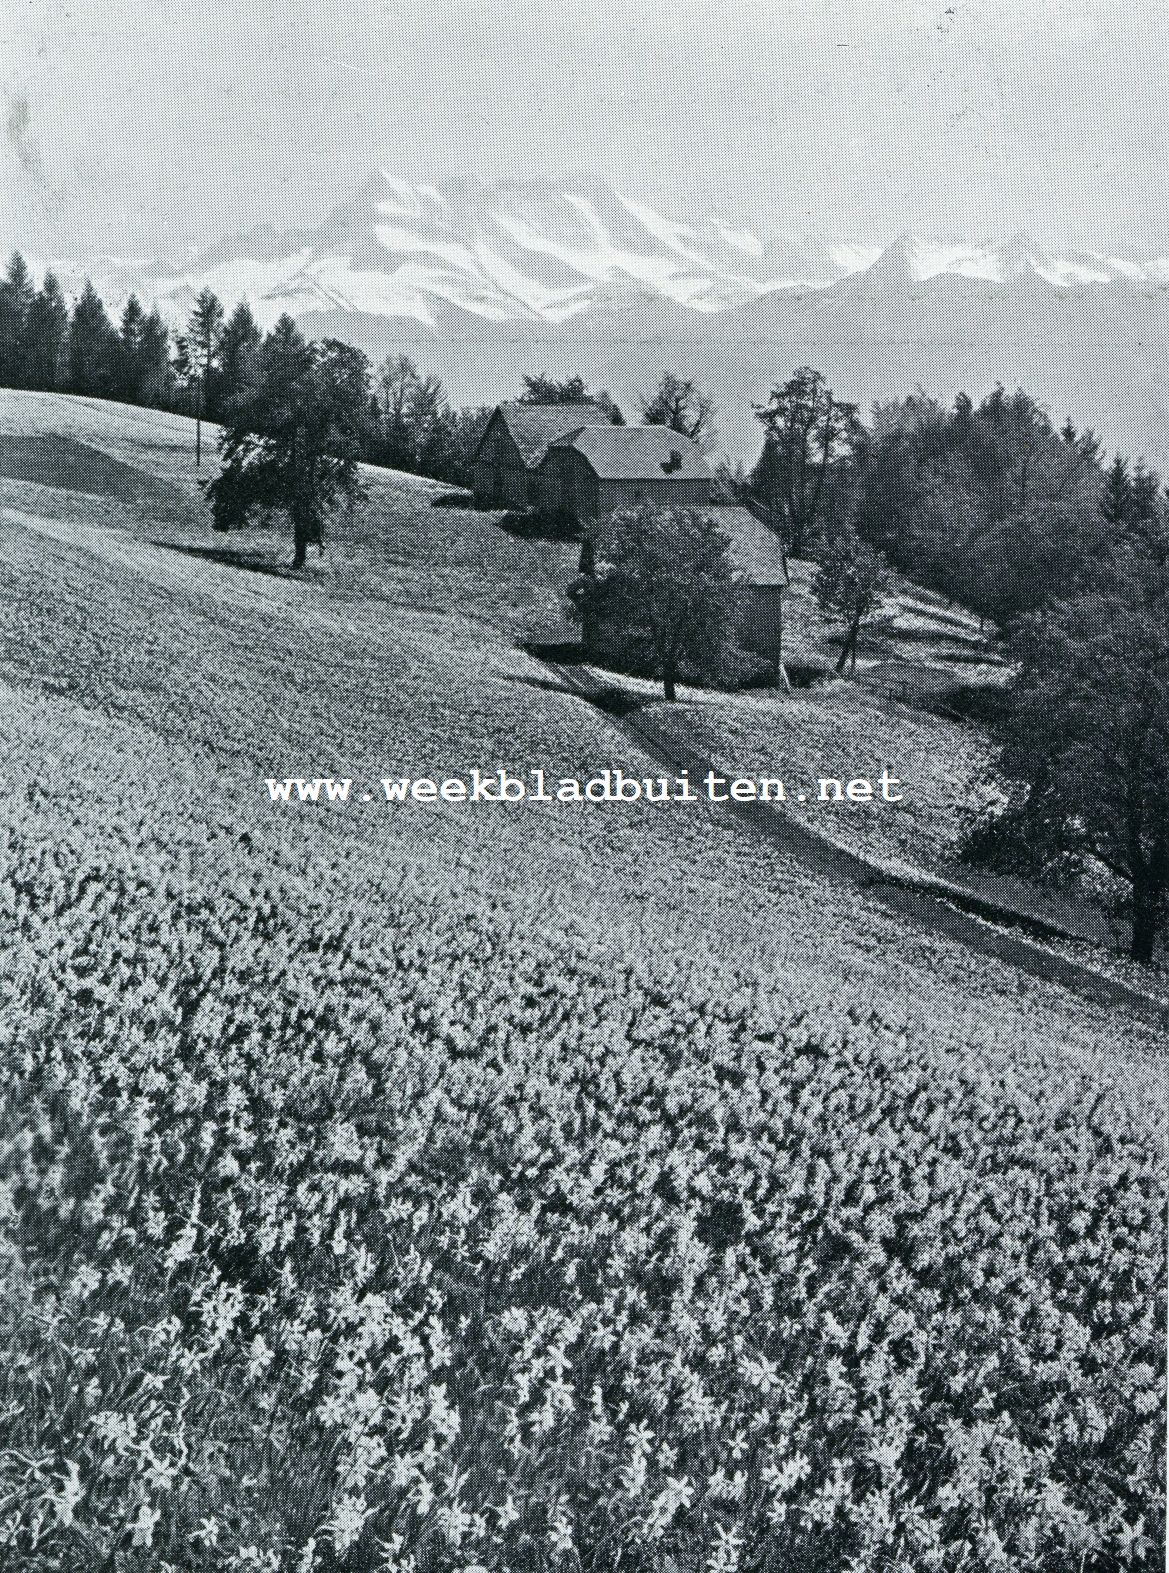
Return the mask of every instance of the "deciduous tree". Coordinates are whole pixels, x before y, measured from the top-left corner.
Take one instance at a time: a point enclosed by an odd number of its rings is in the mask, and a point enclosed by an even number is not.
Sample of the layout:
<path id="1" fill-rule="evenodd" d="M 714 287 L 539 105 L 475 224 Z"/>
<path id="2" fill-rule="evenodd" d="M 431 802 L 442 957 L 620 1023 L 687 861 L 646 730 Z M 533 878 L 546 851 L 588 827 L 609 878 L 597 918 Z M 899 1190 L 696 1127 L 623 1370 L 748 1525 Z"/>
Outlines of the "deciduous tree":
<path id="1" fill-rule="evenodd" d="M 714 400 L 691 379 L 683 379 L 668 371 L 662 375 L 657 387 L 652 394 L 641 399 L 643 421 L 649 425 L 662 425 L 689 438 L 696 443 L 704 454 L 713 451 L 716 435 L 714 426 L 715 408 Z"/>
<path id="2" fill-rule="evenodd" d="M 250 383 L 227 411 L 219 441 L 223 467 L 207 486 L 217 530 L 242 526 L 256 509 L 284 511 L 291 522 L 294 544 L 293 568 L 303 568 L 309 544 L 323 548 L 326 520 L 342 506 L 352 506 L 361 494 L 358 471 L 369 384 L 369 366 L 362 352 L 333 340 L 307 343 L 289 316 L 282 316 L 255 356 Z"/>
<path id="3" fill-rule="evenodd" d="M 711 519 L 696 511 L 643 506 L 615 512 L 589 529 L 581 561 L 591 568 L 576 579 L 568 592 L 574 615 L 588 628 L 604 619 L 624 634 L 642 638 L 653 655 L 667 701 L 673 701 L 684 664 L 704 673 L 716 672 L 733 642 L 738 608 L 737 593 L 727 538 Z"/>
<path id="4" fill-rule="evenodd" d="M 842 675 L 847 664 L 851 675 L 855 673 L 857 645 L 862 626 L 879 608 L 888 582 L 887 569 L 882 557 L 863 541 L 850 524 L 838 528 L 823 547 L 820 562 L 813 581 L 813 590 L 820 608 L 829 619 L 843 623 L 845 631 L 835 671 Z"/>
<path id="5" fill-rule="evenodd" d="M 785 383 L 774 386 L 766 404 L 753 409 L 765 432 L 764 449 L 752 477 L 757 498 L 768 509 L 783 537 L 786 550 L 797 557 L 805 554 L 812 545 L 829 499 L 829 482 L 833 466 L 849 458 L 862 432 L 856 405 L 837 399 L 820 372 L 802 366 Z"/>
<path id="6" fill-rule="evenodd" d="M 1030 618 L 1015 638 L 1023 669 L 1011 695 L 1001 765 L 1009 784 L 1006 810 L 985 816 L 967 841 L 966 857 L 1026 875 L 1079 875 L 1092 860 L 1112 874 L 1130 925 L 1130 953 L 1137 961 L 1150 962 L 1169 915 L 1169 608 L 1164 569 L 1145 564 L 1143 582 L 1119 582 L 1050 608 Z"/>

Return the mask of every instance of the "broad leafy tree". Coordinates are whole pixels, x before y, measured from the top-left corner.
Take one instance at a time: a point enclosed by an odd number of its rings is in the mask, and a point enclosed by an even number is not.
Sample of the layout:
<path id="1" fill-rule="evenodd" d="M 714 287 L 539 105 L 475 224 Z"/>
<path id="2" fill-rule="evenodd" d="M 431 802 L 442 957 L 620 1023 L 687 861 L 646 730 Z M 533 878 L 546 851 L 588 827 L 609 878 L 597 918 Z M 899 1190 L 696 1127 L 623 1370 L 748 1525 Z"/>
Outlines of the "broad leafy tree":
<path id="1" fill-rule="evenodd" d="M 571 608 L 588 633 L 608 624 L 622 636 L 640 640 L 652 655 L 667 701 L 674 701 L 681 673 L 686 666 L 703 674 L 717 672 L 734 643 L 738 598 L 728 540 L 713 521 L 698 511 L 644 506 L 615 512 L 589 529 L 582 554 L 583 572 L 568 590 Z"/>
<path id="2" fill-rule="evenodd" d="M 828 511 L 834 469 L 850 457 L 862 434 L 856 405 L 836 398 L 820 372 L 802 366 L 785 382 L 774 386 L 766 404 L 754 406 L 754 414 L 764 428 L 764 449 L 752 475 L 754 496 L 770 513 L 789 553 L 798 557 L 808 554 Z"/>
<path id="3" fill-rule="evenodd" d="M 982 821 L 967 843 L 967 857 L 1026 875 L 1081 875 L 1097 864 L 1111 875 L 1130 926 L 1130 955 L 1150 963 L 1169 916 L 1169 611 L 1164 568 L 1156 575 L 1146 566 L 1145 586 L 1121 581 L 1053 607 L 1030 619 L 1015 638 L 1022 668 L 1008 713 L 1001 767 L 1010 786 L 1007 809 Z"/>
<path id="4" fill-rule="evenodd" d="M 343 506 L 351 507 L 361 494 L 357 471 L 368 398 L 369 366 L 362 352 L 335 340 L 308 343 L 286 314 L 263 342 L 252 363 L 250 379 L 225 412 L 219 444 L 222 462 L 220 473 L 207 486 L 217 530 L 241 527 L 258 510 L 286 513 L 292 527 L 295 569 L 304 567 L 309 545 L 323 546 L 327 519 Z"/>
<path id="5" fill-rule="evenodd" d="M 857 648 L 861 628 L 880 608 L 888 582 L 887 567 L 881 555 L 863 541 L 850 524 L 837 528 L 823 546 L 819 565 L 813 580 L 813 592 L 825 617 L 844 625 L 844 635 L 835 670 L 842 675 L 847 664 L 850 674 L 855 673 Z"/>
<path id="6" fill-rule="evenodd" d="M 610 422 L 617 425 L 625 424 L 623 414 L 607 391 L 592 392 L 581 375 L 573 375 L 564 379 L 557 379 L 546 373 L 522 376 L 524 389 L 520 402 L 536 404 L 580 404 L 595 403 L 605 410 Z"/>

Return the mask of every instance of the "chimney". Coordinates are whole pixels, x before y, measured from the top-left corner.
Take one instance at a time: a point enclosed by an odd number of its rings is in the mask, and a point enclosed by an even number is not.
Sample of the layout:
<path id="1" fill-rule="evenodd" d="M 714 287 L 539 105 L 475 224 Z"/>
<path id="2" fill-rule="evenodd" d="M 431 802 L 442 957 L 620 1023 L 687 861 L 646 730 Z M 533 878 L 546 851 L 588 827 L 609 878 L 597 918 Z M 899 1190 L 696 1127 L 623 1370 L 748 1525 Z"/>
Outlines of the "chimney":
<path id="1" fill-rule="evenodd" d="M 662 465 L 663 470 L 668 474 L 672 473 L 680 468 L 682 464 L 683 456 L 681 450 L 671 448 L 668 461 L 664 461 Z"/>

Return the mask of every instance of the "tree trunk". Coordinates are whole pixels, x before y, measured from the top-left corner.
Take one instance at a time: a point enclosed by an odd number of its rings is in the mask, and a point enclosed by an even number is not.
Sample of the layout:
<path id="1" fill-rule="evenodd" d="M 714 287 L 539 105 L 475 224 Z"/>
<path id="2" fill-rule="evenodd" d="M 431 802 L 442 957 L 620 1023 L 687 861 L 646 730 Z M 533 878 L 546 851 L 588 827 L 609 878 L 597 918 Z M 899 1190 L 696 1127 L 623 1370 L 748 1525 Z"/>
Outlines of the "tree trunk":
<path id="1" fill-rule="evenodd" d="M 1152 963 L 1157 932 L 1156 901 L 1153 893 L 1145 888 L 1145 881 L 1134 882 L 1130 951 L 1131 958 L 1146 965 Z"/>
<path id="2" fill-rule="evenodd" d="M 775 677 L 786 694 L 791 694 L 791 686 L 783 659 L 783 601 L 781 593 L 778 602 L 776 637 L 774 659 Z"/>
<path id="3" fill-rule="evenodd" d="M 860 618 L 854 618 L 848 629 L 835 668 L 836 675 L 842 675 L 851 655 L 852 667 L 852 672 L 855 672 L 855 657 L 857 637 L 859 632 Z"/>
<path id="4" fill-rule="evenodd" d="M 201 467 L 201 433 L 203 386 L 203 379 L 201 375 L 197 378 L 196 393 L 196 468 Z"/>
<path id="5" fill-rule="evenodd" d="M 667 702 L 674 702 L 676 698 L 676 673 L 675 664 L 671 656 L 663 662 L 663 679 L 664 697 Z"/>
<path id="6" fill-rule="evenodd" d="M 303 569 L 306 563 L 307 548 L 313 538 L 313 532 L 311 520 L 299 514 L 293 517 L 294 547 L 294 555 L 292 565 L 294 570 Z"/>

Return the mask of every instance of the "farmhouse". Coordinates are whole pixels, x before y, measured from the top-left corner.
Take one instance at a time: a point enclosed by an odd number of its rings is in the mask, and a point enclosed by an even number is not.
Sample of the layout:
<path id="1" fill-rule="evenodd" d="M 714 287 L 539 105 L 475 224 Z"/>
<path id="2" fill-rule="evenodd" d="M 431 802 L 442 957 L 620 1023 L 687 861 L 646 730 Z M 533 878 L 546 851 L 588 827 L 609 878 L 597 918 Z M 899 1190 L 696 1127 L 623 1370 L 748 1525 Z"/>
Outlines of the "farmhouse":
<path id="1" fill-rule="evenodd" d="M 618 509 L 645 503 L 665 507 L 705 507 L 711 501 L 712 475 L 699 447 L 690 439 L 662 426 L 626 426 L 579 424 L 550 442 L 536 473 L 536 505 L 545 511 L 564 513 L 581 520 L 599 517 Z"/>
<path id="2" fill-rule="evenodd" d="M 498 405 L 489 419 L 473 457 L 473 491 L 478 507 L 523 509 L 536 505 L 536 472 L 551 442 L 587 424 L 605 425 L 609 419 L 606 410 L 594 403 L 541 405 L 512 401 Z"/>
<path id="3" fill-rule="evenodd" d="M 474 495 L 480 507 L 524 509 L 567 515 L 583 523 L 638 504 L 696 509 L 713 520 L 730 541 L 729 554 L 739 582 L 741 603 L 740 636 L 748 647 L 773 654 L 778 649 L 786 574 L 781 543 L 770 529 L 745 508 L 714 503 L 714 480 L 703 453 L 691 439 L 662 426 L 614 426 L 603 407 L 593 404 L 534 405 L 516 401 L 496 406 L 473 457 Z"/>

